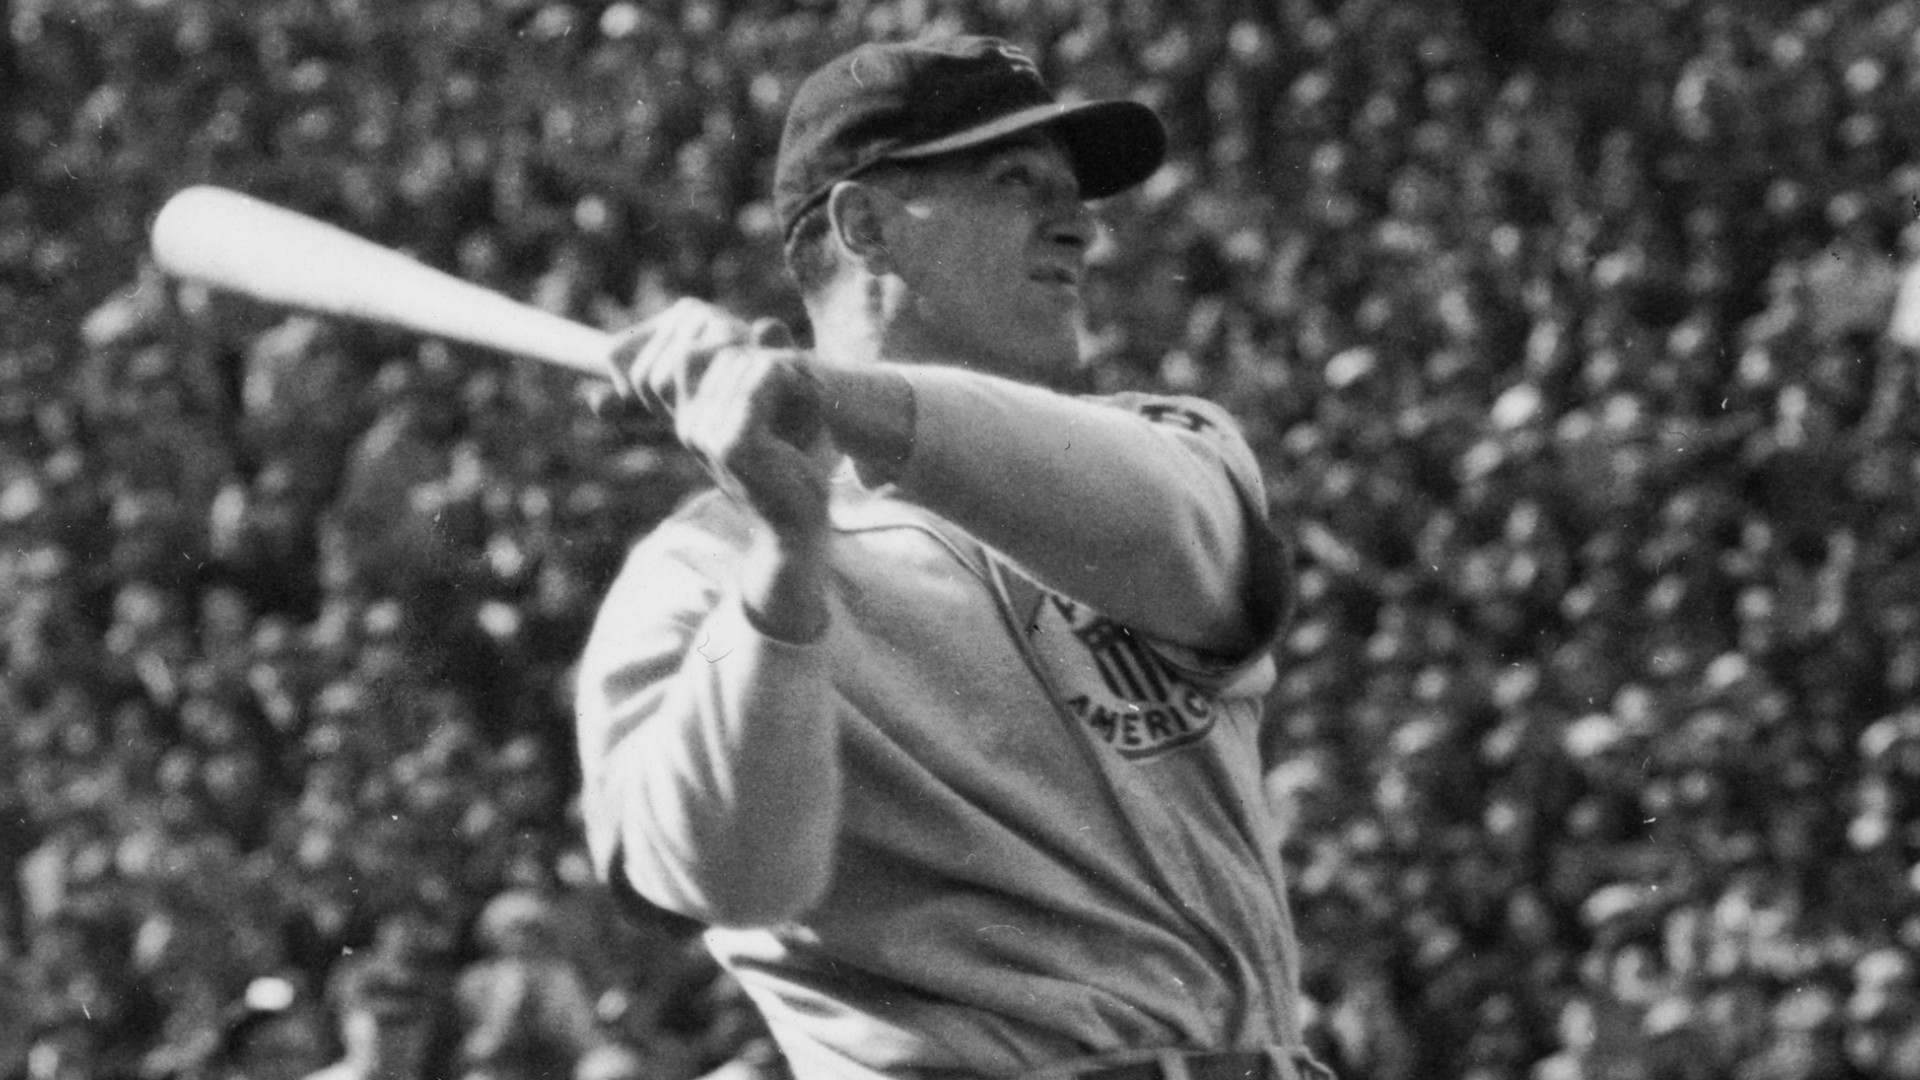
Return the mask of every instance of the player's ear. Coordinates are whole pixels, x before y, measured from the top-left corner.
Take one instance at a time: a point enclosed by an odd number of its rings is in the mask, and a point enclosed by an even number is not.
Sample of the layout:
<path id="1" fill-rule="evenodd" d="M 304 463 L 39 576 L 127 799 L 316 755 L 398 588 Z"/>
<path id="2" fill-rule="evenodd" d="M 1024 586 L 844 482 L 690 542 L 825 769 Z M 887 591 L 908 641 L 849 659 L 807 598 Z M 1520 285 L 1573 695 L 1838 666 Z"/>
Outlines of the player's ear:
<path id="1" fill-rule="evenodd" d="M 878 274 L 887 271 L 886 222 L 890 193 L 875 185 L 856 180 L 845 180 L 836 184 L 829 193 L 826 205 L 831 231 L 840 246 L 869 273 Z"/>

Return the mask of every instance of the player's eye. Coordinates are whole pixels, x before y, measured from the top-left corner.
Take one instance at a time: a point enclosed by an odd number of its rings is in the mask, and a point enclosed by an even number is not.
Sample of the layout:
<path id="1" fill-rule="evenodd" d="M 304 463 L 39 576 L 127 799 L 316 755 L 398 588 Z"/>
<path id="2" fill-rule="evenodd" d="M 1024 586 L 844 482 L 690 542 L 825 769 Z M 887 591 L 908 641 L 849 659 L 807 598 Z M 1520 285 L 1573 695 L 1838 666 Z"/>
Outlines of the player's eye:
<path id="1" fill-rule="evenodd" d="M 1001 168 L 996 175 L 996 182 L 1003 185 L 1028 188 L 1033 187 L 1037 181 L 1035 172 L 1031 167 L 1023 163 L 1012 163 Z"/>

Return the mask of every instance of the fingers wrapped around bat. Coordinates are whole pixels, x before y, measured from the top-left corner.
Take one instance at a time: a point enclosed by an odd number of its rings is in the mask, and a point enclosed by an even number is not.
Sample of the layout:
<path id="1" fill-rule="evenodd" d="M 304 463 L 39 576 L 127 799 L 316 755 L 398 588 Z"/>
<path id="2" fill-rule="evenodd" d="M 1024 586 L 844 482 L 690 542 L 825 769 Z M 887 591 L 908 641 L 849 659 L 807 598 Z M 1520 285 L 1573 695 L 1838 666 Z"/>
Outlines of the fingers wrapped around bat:
<path id="1" fill-rule="evenodd" d="M 661 421 L 670 419 L 676 438 L 705 455 L 715 451 L 715 429 L 725 429 L 727 422 L 717 420 L 717 405 L 740 397 L 746 384 L 764 376 L 748 374 L 755 351 L 793 354 L 793 335 L 782 321 L 765 317 L 750 325 L 724 309 L 698 300 L 684 299 L 621 336 L 608 356 L 609 384 L 589 394 L 597 416 L 623 427 L 651 428 L 656 435 Z M 815 437 L 817 411 L 809 397 L 794 399 L 789 391 L 784 404 L 775 407 L 772 426 L 778 438 L 806 447 Z M 716 365 L 726 355 L 727 377 L 718 385 L 708 386 Z M 793 378 L 790 370 L 780 377 Z"/>
<path id="2" fill-rule="evenodd" d="M 822 416 L 819 386 L 807 370 L 802 353 L 742 345 L 714 349 L 696 392 L 682 402 L 675 414 L 677 438 L 702 458 L 721 487 L 751 507 L 778 530 L 816 530 L 824 521 L 824 499 L 831 463 L 821 454 Z"/>
<path id="3" fill-rule="evenodd" d="M 663 413 L 677 412 L 681 402 L 691 396 L 703 378 L 717 348 L 748 342 L 751 328 L 740 318 L 717 306 L 693 299 L 682 299 L 643 326 L 628 374 L 640 400 Z"/>

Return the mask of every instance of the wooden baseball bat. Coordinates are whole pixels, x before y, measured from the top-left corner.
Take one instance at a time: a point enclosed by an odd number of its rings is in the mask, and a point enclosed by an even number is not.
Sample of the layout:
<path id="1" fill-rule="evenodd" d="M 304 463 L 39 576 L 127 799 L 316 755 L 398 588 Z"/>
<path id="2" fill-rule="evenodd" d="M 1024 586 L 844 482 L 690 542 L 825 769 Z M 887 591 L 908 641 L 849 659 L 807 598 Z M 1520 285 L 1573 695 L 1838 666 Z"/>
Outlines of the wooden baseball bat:
<path id="1" fill-rule="evenodd" d="M 381 323 L 559 365 L 606 379 L 606 359 L 614 341 L 613 336 L 432 268 L 408 256 L 315 218 L 224 188 L 197 185 L 178 192 L 163 207 L 151 227 L 151 249 L 160 267 L 175 276 L 271 302 L 329 315 Z"/>

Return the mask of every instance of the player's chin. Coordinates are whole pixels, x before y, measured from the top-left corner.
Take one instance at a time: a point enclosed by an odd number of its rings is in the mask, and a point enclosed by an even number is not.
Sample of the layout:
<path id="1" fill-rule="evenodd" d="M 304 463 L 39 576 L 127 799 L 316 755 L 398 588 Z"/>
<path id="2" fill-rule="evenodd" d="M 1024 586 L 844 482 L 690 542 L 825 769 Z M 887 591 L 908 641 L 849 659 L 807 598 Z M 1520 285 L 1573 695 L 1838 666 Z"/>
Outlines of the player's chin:
<path id="1" fill-rule="evenodd" d="M 1083 352 L 1084 337 L 1078 308 L 1016 302 L 1007 304 L 980 320 L 975 327 L 976 339 L 1003 373 L 1042 383 L 1051 383 L 1068 376 L 1079 367 Z"/>
<path id="2" fill-rule="evenodd" d="M 1017 369 L 1030 381 L 1048 385 L 1059 384 L 1070 378 L 1081 367 L 1084 355 L 1081 336 L 1070 328 L 1066 333 L 1051 333 L 1029 337 L 1022 342 L 1022 347 L 1013 354 L 1009 367 Z"/>
<path id="3" fill-rule="evenodd" d="M 1005 320 L 1009 327 L 1016 325 L 1038 351 L 1052 352 L 1063 346 L 1072 347 L 1079 341 L 1081 328 L 1084 323 L 1083 310 L 1076 295 L 1059 292 L 1043 292 L 1018 305 L 1010 305 L 1010 317 Z"/>

